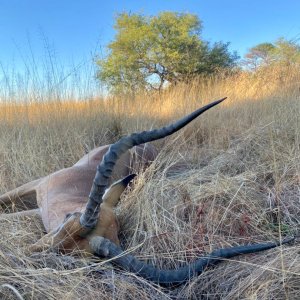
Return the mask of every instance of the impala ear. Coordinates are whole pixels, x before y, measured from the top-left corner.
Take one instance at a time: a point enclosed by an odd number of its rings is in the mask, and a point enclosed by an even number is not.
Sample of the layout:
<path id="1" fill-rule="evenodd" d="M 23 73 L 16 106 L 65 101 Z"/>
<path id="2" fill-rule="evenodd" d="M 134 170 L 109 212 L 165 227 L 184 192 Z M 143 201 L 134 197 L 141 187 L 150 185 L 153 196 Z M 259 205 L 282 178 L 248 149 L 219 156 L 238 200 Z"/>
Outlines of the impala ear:
<path id="1" fill-rule="evenodd" d="M 136 174 L 130 174 L 124 178 L 112 184 L 105 192 L 102 199 L 103 199 L 103 203 L 104 203 L 112 207 L 114 207 L 118 204 L 120 197 L 122 193 L 128 185 L 136 176 Z"/>

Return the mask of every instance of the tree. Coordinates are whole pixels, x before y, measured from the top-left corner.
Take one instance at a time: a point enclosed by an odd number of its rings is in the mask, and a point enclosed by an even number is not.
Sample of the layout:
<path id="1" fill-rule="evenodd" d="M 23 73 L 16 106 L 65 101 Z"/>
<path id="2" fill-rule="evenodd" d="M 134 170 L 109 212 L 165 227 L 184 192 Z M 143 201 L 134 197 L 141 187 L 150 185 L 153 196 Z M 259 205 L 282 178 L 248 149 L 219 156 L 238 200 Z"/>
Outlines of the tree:
<path id="1" fill-rule="evenodd" d="M 96 62 L 99 66 L 98 78 L 114 91 L 126 91 L 135 92 L 141 89 L 156 89 L 160 90 L 166 83 L 175 84 L 180 81 L 186 81 L 200 74 L 210 74 L 220 69 L 227 68 L 231 68 L 235 63 L 238 55 L 230 53 L 228 49 L 228 43 L 219 42 L 212 45 L 206 41 L 202 40 L 200 36 L 202 28 L 202 23 L 196 15 L 185 13 L 163 12 L 156 16 L 149 17 L 138 14 L 131 14 L 123 13 L 118 16 L 114 27 L 116 31 L 115 39 L 108 46 L 109 51 L 107 57 Z"/>
<path id="2" fill-rule="evenodd" d="M 296 64 L 300 65 L 300 45 L 296 42 L 298 41 L 291 40 L 287 40 L 283 38 L 279 38 L 275 43 L 275 48 L 272 52 L 275 61 L 279 61 L 285 64 L 290 64 L 288 65 Z"/>
<path id="3" fill-rule="evenodd" d="M 248 52 L 245 56 L 245 62 L 244 60 L 245 65 L 251 69 L 255 70 L 258 68 L 278 64 L 293 65 L 297 64 L 298 66 L 300 63 L 300 45 L 295 41 L 291 40 L 287 40 L 283 38 L 280 38 L 273 43 L 262 43 L 250 48 Z"/>
<path id="4" fill-rule="evenodd" d="M 270 63 L 272 55 L 272 51 L 274 50 L 275 46 L 271 43 L 261 43 L 251 48 L 245 56 L 245 64 L 249 66 L 252 69 L 256 70 L 259 66 L 263 65 L 267 65 Z"/>

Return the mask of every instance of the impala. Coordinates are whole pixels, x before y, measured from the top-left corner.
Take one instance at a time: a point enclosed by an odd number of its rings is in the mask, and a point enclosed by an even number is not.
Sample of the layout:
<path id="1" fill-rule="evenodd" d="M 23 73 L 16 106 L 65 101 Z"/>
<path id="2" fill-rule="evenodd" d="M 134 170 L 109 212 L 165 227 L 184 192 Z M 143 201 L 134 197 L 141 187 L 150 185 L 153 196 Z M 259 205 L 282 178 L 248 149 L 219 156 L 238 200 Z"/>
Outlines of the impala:
<path id="1" fill-rule="evenodd" d="M 135 147 L 135 152 L 139 152 L 137 156 L 146 164 L 155 158 L 156 154 L 155 148 L 147 143 L 170 135 L 182 128 L 204 112 L 226 99 L 224 98 L 207 105 L 195 111 L 189 115 L 165 127 L 159 129 L 132 134 L 122 138 L 114 144 L 97 149 L 77 162 L 73 167 L 59 171 L 48 176 L 23 186 L 0 197 L 0 201 L 4 202 L 35 193 L 43 222 L 48 233 L 33 245 L 29 247 L 29 251 L 40 251 L 44 249 L 50 249 L 66 253 L 78 250 L 87 255 L 94 255 L 105 258 L 113 258 L 113 263 L 128 271 L 132 272 L 159 284 L 167 286 L 179 284 L 199 274 L 208 266 L 216 264 L 223 259 L 243 254 L 252 253 L 269 249 L 294 241 L 293 237 L 276 242 L 263 243 L 215 250 L 207 256 L 176 270 L 161 270 L 140 261 L 131 255 L 125 254 L 119 246 L 117 219 L 113 210 L 118 203 L 120 196 L 130 181 L 134 178 L 136 174 L 129 174 L 128 166 L 130 159 L 129 150 Z M 109 185 L 113 172 L 119 177 L 127 176 Z M 97 168 L 94 180 L 92 174 Z M 101 159 L 100 165 L 96 166 Z"/>

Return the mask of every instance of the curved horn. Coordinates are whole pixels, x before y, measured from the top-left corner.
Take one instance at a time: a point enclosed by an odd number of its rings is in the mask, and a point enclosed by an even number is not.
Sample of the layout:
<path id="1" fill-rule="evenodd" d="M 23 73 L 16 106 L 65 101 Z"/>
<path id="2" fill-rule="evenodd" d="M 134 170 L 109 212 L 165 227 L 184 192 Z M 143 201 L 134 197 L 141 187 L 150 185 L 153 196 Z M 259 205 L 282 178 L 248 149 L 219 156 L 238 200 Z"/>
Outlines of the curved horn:
<path id="1" fill-rule="evenodd" d="M 152 265 L 140 261 L 132 255 L 124 253 L 121 248 L 120 248 L 109 240 L 102 237 L 96 236 L 91 239 L 90 244 L 94 254 L 102 258 L 111 259 L 114 264 L 120 267 L 124 270 L 131 272 L 155 283 L 165 286 L 172 286 L 181 284 L 190 279 L 201 274 L 209 266 L 215 265 L 223 260 L 243 254 L 255 253 L 277 247 L 278 246 L 289 243 L 295 240 L 295 237 L 290 237 L 281 241 L 240 246 L 229 248 L 218 249 L 206 256 L 196 260 L 196 261 L 185 266 L 174 270 L 162 270 L 157 268 Z"/>
<path id="2" fill-rule="evenodd" d="M 100 210 L 100 206 L 102 202 L 102 198 L 112 173 L 115 164 L 121 155 L 131 148 L 138 145 L 160 139 L 170 135 L 187 125 L 187 124 L 207 110 L 220 103 L 228 97 L 226 97 L 209 104 L 197 110 L 174 123 L 162 128 L 149 131 L 145 131 L 138 133 L 134 133 L 128 136 L 122 138 L 110 147 L 108 151 L 104 156 L 100 164 L 98 165 L 96 174 L 93 183 L 86 208 L 80 219 L 80 222 L 82 226 L 88 229 L 93 229 L 97 223 Z"/>

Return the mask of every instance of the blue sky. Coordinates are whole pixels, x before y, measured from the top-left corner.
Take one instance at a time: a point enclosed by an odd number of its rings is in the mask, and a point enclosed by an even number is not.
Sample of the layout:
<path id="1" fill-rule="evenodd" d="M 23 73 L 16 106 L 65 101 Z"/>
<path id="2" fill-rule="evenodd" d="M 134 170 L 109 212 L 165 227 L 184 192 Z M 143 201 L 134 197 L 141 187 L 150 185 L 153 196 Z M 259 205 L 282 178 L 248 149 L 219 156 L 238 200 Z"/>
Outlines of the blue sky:
<path id="1" fill-rule="evenodd" d="M 120 1 L 110 0 L 106 1 L 86 0 L 50 0 L 46 1 L 36 0 L 0 0 L 0 62 L 7 64 L 14 63 L 18 67 L 20 56 L 28 51 L 29 43 L 38 62 L 40 56 L 45 55 L 44 40 L 45 38 L 63 63 L 70 61 L 77 63 L 94 53 L 99 53 L 100 46 L 105 47 L 113 38 L 114 33 L 113 28 L 114 18 L 118 12 L 134 12 L 153 15 L 161 11 L 173 11 L 197 14 L 203 22 L 203 36 L 205 40 L 231 42 L 230 48 L 237 51 L 242 56 L 248 48 L 260 42 L 271 41 L 281 36 L 291 39 L 300 37 L 300 0 L 251 0 L 208 0 L 204 1 L 188 0 L 164 0 L 156 1 L 136 0 Z"/>

